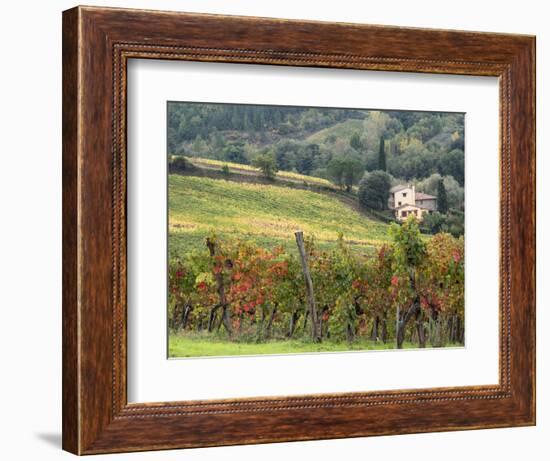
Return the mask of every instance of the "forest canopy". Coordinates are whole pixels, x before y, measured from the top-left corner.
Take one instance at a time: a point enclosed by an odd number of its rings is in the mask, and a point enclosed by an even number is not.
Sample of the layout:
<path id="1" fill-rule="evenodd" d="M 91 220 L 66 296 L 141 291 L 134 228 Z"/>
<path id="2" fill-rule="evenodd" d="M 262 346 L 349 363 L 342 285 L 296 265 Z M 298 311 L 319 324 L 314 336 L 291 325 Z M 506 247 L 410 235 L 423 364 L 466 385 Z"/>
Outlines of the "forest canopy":
<path id="1" fill-rule="evenodd" d="M 168 153 L 246 164 L 252 164 L 259 153 L 269 153 L 275 160 L 277 169 L 326 178 L 330 176 L 331 162 L 357 158 L 365 171 L 383 170 L 401 181 L 423 180 L 435 174 L 452 178 L 463 188 L 464 182 L 464 115 L 460 113 L 446 113 L 297 107 L 224 104 L 199 104 L 170 102 L 168 114 Z M 384 156 L 381 164 L 381 147 Z"/>

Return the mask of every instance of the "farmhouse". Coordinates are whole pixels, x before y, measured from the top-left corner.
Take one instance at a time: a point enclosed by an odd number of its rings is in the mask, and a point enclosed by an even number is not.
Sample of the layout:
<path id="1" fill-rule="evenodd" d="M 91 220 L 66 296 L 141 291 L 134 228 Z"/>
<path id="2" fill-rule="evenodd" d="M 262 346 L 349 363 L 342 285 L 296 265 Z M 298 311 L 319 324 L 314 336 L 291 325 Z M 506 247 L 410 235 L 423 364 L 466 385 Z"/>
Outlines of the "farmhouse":
<path id="1" fill-rule="evenodd" d="M 389 208 L 394 211 L 396 219 L 403 222 L 411 214 L 422 220 L 424 215 L 437 210 L 437 198 L 431 195 L 416 191 L 414 185 L 399 185 L 390 189 L 390 195 L 388 201 Z"/>

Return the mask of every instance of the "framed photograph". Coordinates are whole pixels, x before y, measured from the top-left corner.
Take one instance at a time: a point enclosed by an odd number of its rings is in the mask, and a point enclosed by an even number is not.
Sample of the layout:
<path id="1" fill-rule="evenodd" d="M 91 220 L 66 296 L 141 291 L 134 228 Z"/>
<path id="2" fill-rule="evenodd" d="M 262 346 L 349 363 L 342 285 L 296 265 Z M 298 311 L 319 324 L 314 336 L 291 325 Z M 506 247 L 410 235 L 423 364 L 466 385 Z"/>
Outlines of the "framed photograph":
<path id="1" fill-rule="evenodd" d="M 76 454 L 86 454 L 533 425 L 535 421 L 535 38 L 528 36 L 88 7 L 77 7 L 63 13 L 63 449 Z"/>

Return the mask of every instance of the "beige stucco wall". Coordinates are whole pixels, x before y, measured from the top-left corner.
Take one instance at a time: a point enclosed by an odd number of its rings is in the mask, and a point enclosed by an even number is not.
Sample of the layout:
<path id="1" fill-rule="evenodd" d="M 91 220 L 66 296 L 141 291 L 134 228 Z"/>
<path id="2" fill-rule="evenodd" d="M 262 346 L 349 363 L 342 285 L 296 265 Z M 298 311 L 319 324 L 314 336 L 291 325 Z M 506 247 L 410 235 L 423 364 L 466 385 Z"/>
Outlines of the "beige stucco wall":
<path id="1" fill-rule="evenodd" d="M 393 207 L 396 207 L 407 204 L 414 205 L 415 203 L 415 193 L 414 188 L 406 188 L 394 193 L 393 195 L 394 199 Z"/>
<path id="2" fill-rule="evenodd" d="M 395 211 L 395 216 L 399 221 L 403 221 L 407 219 L 410 214 L 412 214 L 417 217 L 418 220 L 422 220 L 425 214 L 429 213 L 429 210 L 419 208 L 413 205 L 409 205 Z"/>
<path id="3" fill-rule="evenodd" d="M 416 203 L 417 206 L 420 206 L 428 209 L 434 211 L 436 210 L 436 200 L 434 199 L 426 199 L 422 200 L 417 200 Z"/>

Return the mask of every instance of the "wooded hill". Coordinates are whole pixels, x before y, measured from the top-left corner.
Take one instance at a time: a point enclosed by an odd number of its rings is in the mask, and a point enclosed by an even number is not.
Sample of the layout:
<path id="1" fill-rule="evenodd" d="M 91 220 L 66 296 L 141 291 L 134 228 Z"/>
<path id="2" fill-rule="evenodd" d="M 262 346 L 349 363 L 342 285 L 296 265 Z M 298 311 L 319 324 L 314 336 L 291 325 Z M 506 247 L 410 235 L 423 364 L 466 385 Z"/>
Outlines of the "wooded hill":
<path id="1" fill-rule="evenodd" d="M 222 104 L 186 103 L 170 102 L 168 108 L 168 153 L 207 158 L 250 165 L 257 154 L 269 152 L 274 156 L 278 169 L 325 178 L 329 177 L 329 165 L 334 158 L 347 157 L 357 160 L 366 171 L 383 169 L 397 179 L 406 181 L 425 179 L 435 173 L 451 177 L 462 187 L 464 183 L 464 115 L 457 113 L 443 113 L 400 111 L 387 111 Z M 380 155 L 381 138 L 384 145 L 385 162 L 381 162 Z"/>

